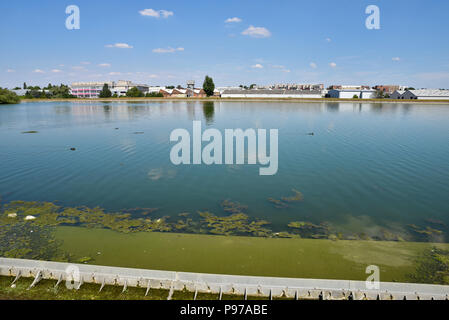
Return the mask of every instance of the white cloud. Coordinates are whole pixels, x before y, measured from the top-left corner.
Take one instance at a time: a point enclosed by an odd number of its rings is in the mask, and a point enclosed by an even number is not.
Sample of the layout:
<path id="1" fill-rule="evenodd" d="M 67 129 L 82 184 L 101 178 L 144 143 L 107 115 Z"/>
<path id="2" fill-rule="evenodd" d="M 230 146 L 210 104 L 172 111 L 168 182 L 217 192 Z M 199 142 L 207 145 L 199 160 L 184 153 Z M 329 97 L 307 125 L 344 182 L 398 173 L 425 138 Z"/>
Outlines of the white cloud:
<path id="1" fill-rule="evenodd" d="M 108 48 L 112 48 L 129 49 L 134 47 L 126 43 L 114 43 L 116 44 L 110 44 L 105 46 Z"/>
<path id="2" fill-rule="evenodd" d="M 337 67 L 337 64 L 335 62 L 331 62 L 330 64 L 329 62 L 329 66 L 333 68 Z"/>
<path id="3" fill-rule="evenodd" d="M 272 65 L 272 67 L 276 69 L 280 69 L 280 71 L 287 73 L 288 73 L 292 72 L 284 66 L 282 65 Z"/>
<path id="4" fill-rule="evenodd" d="M 32 72 L 37 73 L 46 73 L 42 70 L 40 69 L 36 69 Z"/>
<path id="5" fill-rule="evenodd" d="M 145 9 L 138 12 L 143 16 L 146 16 L 158 18 L 162 17 L 163 18 L 169 18 L 167 17 L 172 16 L 175 14 L 171 11 L 163 10 L 157 10 L 159 11 L 152 9 Z"/>
<path id="6" fill-rule="evenodd" d="M 242 32 L 243 35 L 247 35 L 256 38 L 264 38 L 269 37 L 271 36 L 271 32 L 267 29 L 263 27 L 255 27 L 251 25 L 247 29 Z"/>
<path id="7" fill-rule="evenodd" d="M 104 67 L 111 67 L 111 64 L 107 63 L 102 63 L 97 66 Z"/>
<path id="8" fill-rule="evenodd" d="M 312 62 L 311 61 L 310 66 L 311 68 L 316 69 L 318 67 L 316 63 Z"/>
<path id="9" fill-rule="evenodd" d="M 158 48 L 151 50 L 155 53 L 172 53 L 182 51 L 184 51 L 184 48 L 182 47 L 175 48 L 169 47 L 167 48 Z"/>
<path id="10" fill-rule="evenodd" d="M 54 69 L 50 71 L 54 73 L 59 73 L 63 71 L 58 69 Z"/>
<path id="11" fill-rule="evenodd" d="M 258 69 L 262 69 L 263 67 L 263 65 L 259 64 L 254 64 L 256 65 L 252 65 L 251 68 Z"/>
<path id="12" fill-rule="evenodd" d="M 331 42 L 332 41 L 331 38 L 326 38 L 327 43 L 328 42 Z"/>
<path id="13" fill-rule="evenodd" d="M 242 21 L 243 20 L 237 17 L 232 17 L 234 18 L 229 18 L 225 20 L 225 23 L 238 23 Z"/>
<path id="14" fill-rule="evenodd" d="M 16 71 L 12 69 L 7 69 L 6 72 L 9 73 L 13 73 Z"/>
<path id="15" fill-rule="evenodd" d="M 400 61 L 401 60 L 400 57 L 394 57 L 393 56 L 392 61 Z"/>

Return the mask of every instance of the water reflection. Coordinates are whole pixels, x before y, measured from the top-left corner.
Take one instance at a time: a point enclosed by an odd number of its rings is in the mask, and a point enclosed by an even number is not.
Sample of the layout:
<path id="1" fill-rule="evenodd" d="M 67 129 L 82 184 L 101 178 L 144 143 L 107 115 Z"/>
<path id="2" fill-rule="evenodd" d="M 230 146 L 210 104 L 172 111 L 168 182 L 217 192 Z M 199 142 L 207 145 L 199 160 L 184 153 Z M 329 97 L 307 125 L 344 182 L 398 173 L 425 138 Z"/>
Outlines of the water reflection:
<path id="1" fill-rule="evenodd" d="M 207 126 L 208 125 L 212 125 L 214 122 L 214 111 L 215 113 L 214 106 L 214 102 L 210 101 L 208 101 L 203 103 L 203 111 Z"/>

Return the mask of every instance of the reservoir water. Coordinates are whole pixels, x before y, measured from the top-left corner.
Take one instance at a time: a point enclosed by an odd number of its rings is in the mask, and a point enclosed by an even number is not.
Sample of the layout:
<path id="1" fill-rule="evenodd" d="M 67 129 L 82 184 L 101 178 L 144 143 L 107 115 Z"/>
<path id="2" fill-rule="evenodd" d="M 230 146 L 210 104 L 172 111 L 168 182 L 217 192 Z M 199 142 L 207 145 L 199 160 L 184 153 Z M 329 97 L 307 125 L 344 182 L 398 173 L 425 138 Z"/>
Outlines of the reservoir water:
<path id="1" fill-rule="evenodd" d="M 191 213 L 194 220 L 196 211 L 208 211 L 218 216 L 230 215 L 222 207 L 223 200 L 238 202 L 251 219 L 266 220 L 273 231 L 283 231 L 291 221 L 305 221 L 317 224 L 324 223 L 345 234 L 362 233 L 375 238 L 386 230 L 401 235 L 406 239 L 412 224 L 418 233 L 431 227 L 430 240 L 447 243 L 449 217 L 449 104 L 408 104 L 261 102 L 216 101 L 118 102 L 87 102 L 40 102 L 0 107 L 0 195 L 3 202 L 18 200 L 55 202 L 62 206 L 98 206 L 114 212 L 135 208 L 158 208 L 151 216 L 176 219 L 180 213 Z M 169 139 L 172 130 L 183 127 L 191 132 L 193 120 L 202 121 L 203 128 L 230 129 L 279 129 L 279 169 L 275 176 L 259 176 L 259 165 L 173 165 L 170 161 L 170 151 L 173 145 Z M 293 196 L 294 189 L 302 194 L 303 200 L 279 206 L 268 200 Z"/>

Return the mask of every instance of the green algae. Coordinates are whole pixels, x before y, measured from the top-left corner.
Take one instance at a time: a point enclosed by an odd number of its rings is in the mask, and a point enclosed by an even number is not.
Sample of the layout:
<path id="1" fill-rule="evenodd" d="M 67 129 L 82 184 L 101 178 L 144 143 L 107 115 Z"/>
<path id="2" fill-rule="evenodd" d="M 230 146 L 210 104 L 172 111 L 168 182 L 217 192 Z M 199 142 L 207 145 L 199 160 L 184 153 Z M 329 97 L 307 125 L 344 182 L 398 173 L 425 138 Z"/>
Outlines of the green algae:
<path id="1" fill-rule="evenodd" d="M 222 217 L 216 216 L 211 213 L 206 211 L 201 213 L 199 210 L 198 214 L 203 218 L 204 222 L 210 230 L 210 233 L 220 235 L 250 235 L 262 237 L 271 235 L 272 231 L 264 227 L 264 226 L 269 224 L 269 222 L 262 220 L 257 220 L 249 221 L 249 217 L 245 214 L 241 213 L 235 213 L 231 215 L 226 217 Z"/>
<path id="2" fill-rule="evenodd" d="M 418 283 L 435 284 L 440 284 L 449 285 L 449 250 L 441 248 L 436 247 L 432 247 L 427 250 L 420 255 L 417 259 L 417 268 L 415 272 L 409 275 L 410 281 Z"/>
<path id="3" fill-rule="evenodd" d="M 330 228 L 328 224 L 324 222 L 317 225 L 310 222 L 305 222 L 302 221 L 298 222 L 289 222 L 288 227 L 292 229 L 292 232 L 301 236 L 302 237 L 317 239 L 327 239 L 331 235 Z"/>
<path id="4" fill-rule="evenodd" d="M 281 197 L 282 201 L 287 202 L 296 202 L 303 201 L 304 198 L 302 193 L 295 189 L 292 189 L 292 191 L 294 194 L 293 196 L 287 197 Z"/>
<path id="5" fill-rule="evenodd" d="M 289 207 L 289 203 L 303 201 L 304 197 L 302 193 L 296 189 L 292 189 L 293 195 L 291 196 L 284 196 L 279 199 L 274 198 L 270 197 L 267 200 L 273 204 L 274 204 L 275 208 L 279 208 L 280 209 Z"/>
<path id="6" fill-rule="evenodd" d="M 269 228 L 270 222 L 265 220 L 252 219 L 245 212 L 248 206 L 229 200 L 224 200 L 221 204 L 223 211 L 230 214 L 226 216 L 219 216 L 207 211 L 198 211 L 199 218 L 193 218 L 186 212 L 178 214 L 176 219 L 171 219 L 167 216 L 153 217 L 153 213 L 158 211 L 158 208 L 138 208 L 123 210 L 119 212 L 107 212 L 99 207 L 92 208 L 86 207 L 63 207 L 51 202 L 37 202 L 15 201 L 0 206 L 0 255 L 8 257 L 48 259 L 54 257 L 71 261 L 71 257 L 63 252 L 58 252 L 58 244 L 52 240 L 53 228 L 60 226 L 75 226 L 90 229 L 97 229 L 101 228 L 123 233 L 158 232 L 175 232 L 232 236 L 244 236 L 274 238 L 292 238 L 329 239 L 333 241 L 343 240 L 358 240 L 395 241 L 414 240 L 426 242 L 444 242 L 444 233 L 438 229 L 413 225 L 408 225 L 409 232 L 398 234 L 385 228 L 378 228 L 376 235 L 369 235 L 363 232 L 352 234 L 346 234 L 334 229 L 328 222 L 314 223 L 307 221 L 294 221 L 289 223 L 283 231 L 275 232 Z M 301 201 L 302 196 L 298 190 L 292 197 L 283 197 L 280 204 Z"/>
<path id="7" fill-rule="evenodd" d="M 366 280 L 365 268 L 370 265 L 379 265 L 382 281 L 412 282 L 406 275 L 416 272 L 416 259 L 425 251 L 435 246 L 449 251 L 449 244 L 433 244 L 429 243 L 347 240 L 334 241 L 299 238 L 277 238 L 189 234 L 181 233 L 120 233 L 105 229 L 90 229 L 75 227 L 57 227 L 56 238 L 62 241 L 62 250 L 70 252 L 74 259 L 87 256 L 95 257 L 94 265 L 106 265 L 122 267 L 130 267 L 159 270 L 241 275 L 329 279 Z"/>
<path id="8" fill-rule="evenodd" d="M 228 199 L 225 199 L 221 204 L 221 205 L 223 209 L 226 213 L 237 214 L 246 212 L 248 208 L 248 206 L 240 204 L 239 202 L 234 202 Z"/>

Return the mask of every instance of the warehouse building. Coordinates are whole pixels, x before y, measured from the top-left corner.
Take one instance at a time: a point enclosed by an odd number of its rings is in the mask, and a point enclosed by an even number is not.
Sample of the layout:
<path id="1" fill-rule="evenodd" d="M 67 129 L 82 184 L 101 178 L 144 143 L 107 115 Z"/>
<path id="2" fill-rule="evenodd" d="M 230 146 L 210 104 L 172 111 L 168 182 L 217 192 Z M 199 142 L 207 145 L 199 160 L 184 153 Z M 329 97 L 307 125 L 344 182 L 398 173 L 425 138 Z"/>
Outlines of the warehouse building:
<path id="1" fill-rule="evenodd" d="M 131 81 L 120 80 L 116 82 L 112 81 L 102 82 L 76 82 L 71 84 L 70 90 L 71 94 L 79 98 L 98 98 L 99 95 L 103 88 L 104 84 L 107 84 L 110 91 L 111 91 L 112 95 L 116 94 L 118 96 L 124 96 L 128 90 L 136 86 L 141 92 L 145 94 L 149 92 L 149 86 L 140 84 L 135 84 Z"/>
<path id="2" fill-rule="evenodd" d="M 355 89 L 334 89 L 328 91 L 328 95 L 330 98 L 347 99 L 351 99 L 355 97 L 359 99 L 375 99 L 376 97 L 377 91 L 372 89 L 359 89 L 361 90 Z"/>
<path id="3" fill-rule="evenodd" d="M 322 94 L 321 91 L 305 90 L 286 90 L 274 89 L 272 90 L 224 90 L 221 94 L 221 98 L 322 98 Z"/>
<path id="4" fill-rule="evenodd" d="M 410 90 L 406 91 L 402 94 L 401 99 L 408 100 L 449 100 L 449 90 L 429 89 L 424 89 L 422 90 Z"/>

